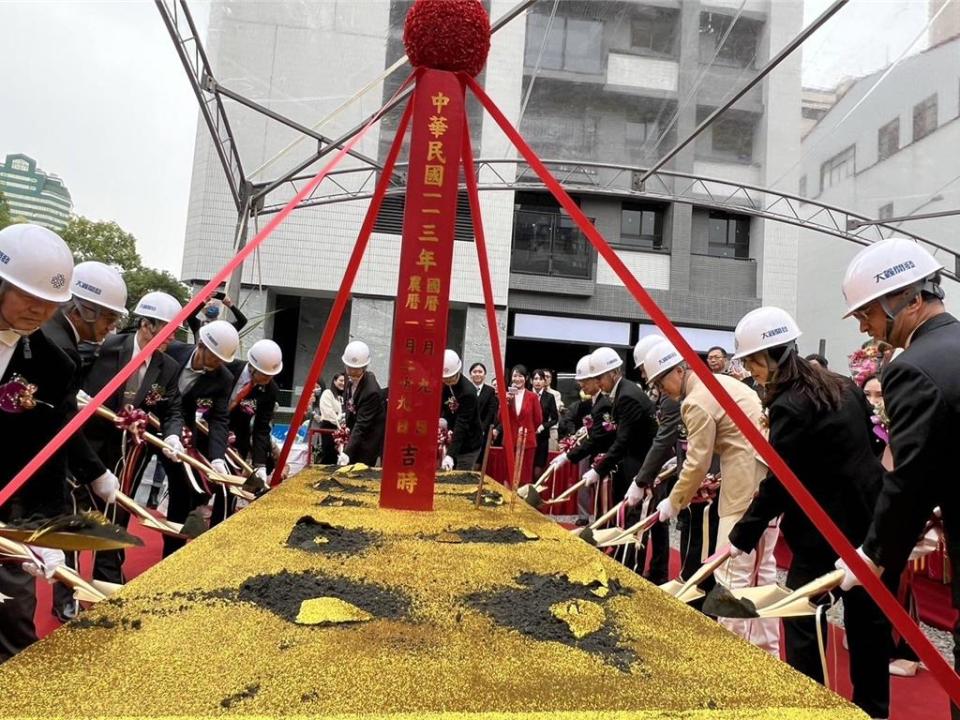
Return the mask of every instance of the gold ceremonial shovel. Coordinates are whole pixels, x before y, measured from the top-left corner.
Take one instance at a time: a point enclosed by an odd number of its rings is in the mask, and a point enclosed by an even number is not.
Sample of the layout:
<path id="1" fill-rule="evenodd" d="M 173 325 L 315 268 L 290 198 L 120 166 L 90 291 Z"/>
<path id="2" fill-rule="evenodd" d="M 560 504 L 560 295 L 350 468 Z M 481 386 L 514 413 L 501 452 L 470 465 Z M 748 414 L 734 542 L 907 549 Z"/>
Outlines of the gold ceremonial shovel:
<path id="1" fill-rule="evenodd" d="M 580 480 L 568 488 L 559 495 L 543 502 L 543 504 L 548 505 L 556 504 L 565 501 L 572 495 L 586 485 L 587 481 L 582 478 Z"/>
<path id="2" fill-rule="evenodd" d="M 73 590 L 76 598 L 88 602 L 97 602 L 107 599 L 108 595 L 84 579 L 75 571 L 65 566 L 60 566 L 55 569 L 51 579 L 62 583 Z M 24 545 L 0 536 L 0 553 L 24 562 L 37 560 L 36 556 Z"/>
<path id="3" fill-rule="evenodd" d="M 711 557 L 684 582 L 677 580 L 672 580 L 659 586 L 664 591 L 685 603 L 689 603 L 705 596 L 704 592 L 696 587 L 711 575 L 725 562 L 730 558 L 730 546 L 716 553 Z"/>
<path id="4" fill-rule="evenodd" d="M 785 618 L 810 616 L 816 614 L 816 606 L 810 602 L 810 598 L 823 594 L 837 587 L 843 581 L 844 571 L 838 569 L 824 575 L 792 591 L 777 585 L 771 585 L 752 588 L 742 588 L 731 590 L 719 584 L 708 594 L 703 607 L 704 613 L 721 617 L 748 618 Z"/>
<path id="5" fill-rule="evenodd" d="M 138 503 L 128 496 L 118 490 L 116 499 L 116 503 L 132 515 L 136 516 L 143 526 L 169 536 L 180 538 L 185 538 L 186 536 L 182 534 L 182 524 L 169 521 L 164 518 L 155 516 L 150 513 Z"/>
<path id="6" fill-rule="evenodd" d="M 143 541 L 130 533 L 124 528 L 111 522 L 99 512 L 85 512 L 81 514 L 71 514 L 59 516 L 46 521 L 35 527 L 25 527 L 17 525 L 0 525 L 0 537 L 19 543 L 41 547 L 71 551 L 90 551 L 111 550 L 143 546 Z"/>
<path id="7" fill-rule="evenodd" d="M 633 542 L 633 536 L 638 533 L 642 534 L 650 530 L 659 520 L 659 513 L 655 511 L 653 513 L 644 518 L 625 530 L 618 530 L 618 534 L 606 541 L 597 543 L 597 548 L 603 548 L 626 544 Z"/>

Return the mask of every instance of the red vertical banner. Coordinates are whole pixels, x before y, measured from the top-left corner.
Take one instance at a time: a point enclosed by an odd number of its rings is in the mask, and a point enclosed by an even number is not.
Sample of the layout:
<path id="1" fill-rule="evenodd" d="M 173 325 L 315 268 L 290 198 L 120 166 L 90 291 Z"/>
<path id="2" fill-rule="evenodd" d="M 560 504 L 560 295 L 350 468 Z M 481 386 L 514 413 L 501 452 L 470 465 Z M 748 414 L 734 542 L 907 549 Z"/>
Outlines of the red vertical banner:
<path id="1" fill-rule="evenodd" d="M 445 349 L 464 110 L 464 90 L 456 74 L 428 69 L 418 78 L 414 94 L 411 143 L 390 368 L 389 397 L 380 499 L 380 507 L 413 510 L 432 510 L 437 461 L 438 423 L 440 410 L 443 354 Z"/>

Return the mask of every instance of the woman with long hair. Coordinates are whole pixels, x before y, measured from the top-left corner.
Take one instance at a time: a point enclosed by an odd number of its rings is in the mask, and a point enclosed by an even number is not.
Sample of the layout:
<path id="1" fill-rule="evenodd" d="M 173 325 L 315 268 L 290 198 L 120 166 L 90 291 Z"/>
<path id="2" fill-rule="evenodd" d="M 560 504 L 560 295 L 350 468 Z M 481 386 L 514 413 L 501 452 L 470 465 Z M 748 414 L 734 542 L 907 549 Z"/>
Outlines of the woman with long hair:
<path id="1" fill-rule="evenodd" d="M 511 372 L 511 386 L 506 390 L 510 423 L 506 431 L 511 433 L 515 440 L 521 427 L 526 429 L 525 449 L 520 477 L 520 484 L 531 482 L 533 478 L 534 458 L 537 445 L 537 429 L 543 424 L 543 416 L 541 404 L 536 394 L 529 390 L 528 382 L 530 373 L 524 365 L 516 365 Z"/>
<path id="2" fill-rule="evenodd" d="M 546 468 L 551 433 L 551 429 L 558 425 L 559 417 L 558 407 L 554 396 L 550 393 L 547 379 L 547 371 L 540 369 L 533 371 L 533 389 L 541 406 L 542 420 L 536 430 L 536 449 L 533 461 L 533 475 L 538 476 Z"/>
<path id="3" fill-rule="evenodd" d="M 762 307 L 748 313 L 735 328 L 737 354 L 761 387 L 770 443 L 853 545 L 858 547 L 865 538 L 882 481 L 882 468 L 871 447 L 871 412 L 860 389 L 850 380 L 813 365 L 798 354 L 796 340 L 802 334 L 793 318 L 781 308 Z M 782 514 L 781 533 L 794 555 L 786 580 L 787 588 L 796 588 L 833 570 L 837 554 L 772 473 L 763 480 L 748 510 L 729 535 L 733 556 L 752 551 L 769 523 Z M 850 670 L 854 702 L 874 718 L 888 718 L 890 631 L 889 623 L 861 586 L 844 594 L 844 619 L 850 653 Z M 814 618 L 784 619 L 784 641 L 787 663 L 817 681 L 824 682 Z"/>
<path id="4" fill-rule="evenodd" d="M 329 388 L 324 389 L 320 394 L 313 416 L 318 420 L 320 429 L 324 431 L 320 434 L 321 442 L 320 464 L 333 464 L 337 462 L 338 452 L 333 437 L 333 432 L 339 428 L 341 422 L 343 398 L 346 378 L 343 372 L 333 374 Z"/>

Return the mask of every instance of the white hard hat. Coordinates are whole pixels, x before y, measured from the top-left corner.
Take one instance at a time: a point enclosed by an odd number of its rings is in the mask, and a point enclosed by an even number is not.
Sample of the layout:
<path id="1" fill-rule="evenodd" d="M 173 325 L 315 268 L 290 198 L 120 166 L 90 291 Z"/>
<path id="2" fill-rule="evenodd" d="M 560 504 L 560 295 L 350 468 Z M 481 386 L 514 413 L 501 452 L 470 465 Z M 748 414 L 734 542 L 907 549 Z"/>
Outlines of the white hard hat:
<path id="1" fill-rule="evenodd" d="M 247 358 L 250 365 L 256 370 L 265 375 L 274 376 L 280 373 L 283 367 L 281 348 L 273 340 L 267 339 L 261 339 L 252 345 L 247 354 Z"/>
<path id="2" fill-rule="evenodd" d="M 346 347 L 342 357 L 342 362 L 349 368 L 363 368 L 370 364 L 370 351 L 368 345 L 362 341 L 356 340 L 349 343 Z"/>
<path id="3" fill-rule="evenodd" d="M 443 378 L 448 378 L 452 377 L 460 372 L 462 368 L 462 363 L 460 358 L 454 350 L 446 349 L 444 353 L 442 374 Z"/>
<path id="4" fill-rule="evenodd" d="M 796 340 L 802 334 L 794 318 L 786 311 L 778 307 L 766 306 L 752 310 L 740 320 L 735 330 L 734 341 L 734 359 L 740 359 L 770 348 L 785 345 Z"/>
<path id="5" fill-rule="evenodd" d="M 80 299 L 121 314 L 126 312 L 127 289 L 123 278 L 115 268 L 98 261 L 88 261 L 77 264 L 74 269 L 72 287 L 72 294 L 74 298 Z"/>
<path id="6" fill-rule="evenodd" d="M 239 335 L 233 325 L 226 321 L 218 320 L 203 325 L 199 331 L 199 338 L 203 345 L 224 362 L 233 362 L 239 343 Z"/>
<path id="7" fill-rule="evenodd" d="M 848 265 L 842 284 L 842 290 L 847 306 L 846 317 L 876 299 L 925 279 L 943 269 L 943 265 L 916 242 L 900 237 L 892 237 L 874 243 L 860 251 Z"/>
<path id="8" fill-rule="evenodd" d="M 575 380 L 579 381 L 589 379 L 595 377 L 596 374 L 593 370 L 593 366 L 591 362 L 591 355 L 588 354 L 580 359 L 576 365 Z"/>
<path id="9" fill-rule="evenodd" d="M 616 369 L 623 365 L 623 361 L 619 354 L 611 348 L 603 346 L 596 349 L 591 355 L 591 365 L 596 376 L 602 375 L 608 371 Z"/>
<path id="10" fill-rule="evenodd" d="M 173 320 L 182 309 L 181 304 L 173 296 L 161 291 L 152 291 L 140 298 L 134 310 L 134 315 L 159 320 L 167 323 Z"/>
<path id="11" fill-rule="evenodd" d="M 647 353 L 644 359 L 644 371 L 648 382 L 653 382 L 667 372 L 683 362 L 683 357 L 671 342 L 663 340 L 651 348 Z"/>
<path id="12" fill-rule="evenodd" d="M 62 303 L 69 301 L 74 265 L 72 254 L 65 242 L 55 233 L 41 226 L 30 224 L 14 224 L 0 231 L 0 278 L 35 297 L 51 302 Z"/>
<path id="13" fill-rule="evenodd" d="M 634 365 L 642 369 L 644 360 L 648 351 L 657 344 L 666 339 L 658 334 L 650 334 L 640 339 L 633 350 Z"/>

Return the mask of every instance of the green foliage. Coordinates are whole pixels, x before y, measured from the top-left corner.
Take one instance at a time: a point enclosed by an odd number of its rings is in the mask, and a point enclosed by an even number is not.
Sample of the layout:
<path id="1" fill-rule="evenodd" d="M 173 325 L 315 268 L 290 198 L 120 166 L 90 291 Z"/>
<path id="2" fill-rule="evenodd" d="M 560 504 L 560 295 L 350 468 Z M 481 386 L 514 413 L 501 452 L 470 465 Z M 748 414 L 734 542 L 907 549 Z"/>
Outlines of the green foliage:
<path id="1" fill-rule="evenodd" d="M 116 266 L 123 271 L 133 270 L 141 267 L 141 259 L 136 249 L 136 238 L 131 234 L 126 232 L 114 222 L 95 222 L 81 216 L 73 216 L 66 227 L 60 234 L 72 251 L 77 262 L 96 260 Z"/>
<path id="2" fill-rule="evenodd" d="M 144 266 L 136 248 L 136 238 L 114 222 L 95 222 L 81 216 L 74 216 L 60 235 L 71 249 L 77 262 L 95 260 L 115 266 L 121 271 L 128 290 L 127 309 L 132 311 L 139 299 L 149 291 L 166 291 L 184 305 L 190 299 L 189 289 L 170 273 Z"/>
<path id="3" fill-rule="evenodd" d="M 0 229 L 12 224 L 12 219 L 10 213 L 9 207 L 1 189 L 0 192 Z"/>

